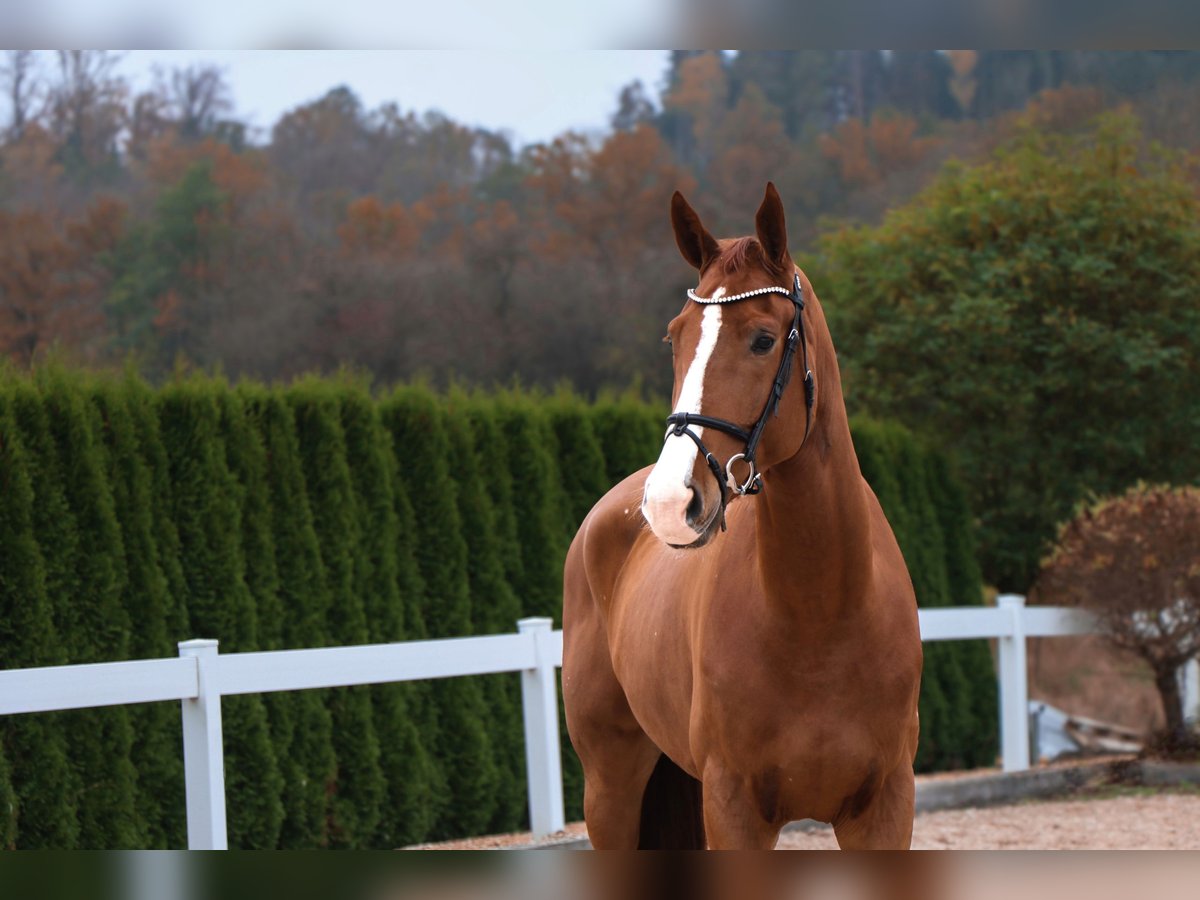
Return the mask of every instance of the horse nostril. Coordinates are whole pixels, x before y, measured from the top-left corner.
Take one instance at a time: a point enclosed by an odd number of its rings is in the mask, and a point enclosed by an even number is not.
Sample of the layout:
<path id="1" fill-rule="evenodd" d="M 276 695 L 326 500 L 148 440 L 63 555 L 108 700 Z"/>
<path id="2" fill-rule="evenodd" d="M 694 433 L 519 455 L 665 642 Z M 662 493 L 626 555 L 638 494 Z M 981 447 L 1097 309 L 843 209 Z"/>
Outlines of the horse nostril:
<path id="1" fill-rule="evenodd" d="M 700 518 L 703 508 L 703 500 L 698 490 L 694 487 L 691 487 L 692 498 L 687 507 L 686 512 L 686 518 L 689 525 L 694 525 Z"/>

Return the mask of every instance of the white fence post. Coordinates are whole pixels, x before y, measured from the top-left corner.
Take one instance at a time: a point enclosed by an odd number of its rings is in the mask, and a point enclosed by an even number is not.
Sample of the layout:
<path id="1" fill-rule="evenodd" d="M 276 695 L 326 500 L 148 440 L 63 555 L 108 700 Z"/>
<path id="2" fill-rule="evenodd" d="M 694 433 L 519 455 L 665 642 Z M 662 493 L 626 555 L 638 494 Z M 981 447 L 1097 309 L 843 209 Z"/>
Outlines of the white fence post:
<path id="1" fill-rule="evenodd" d="M 218 642 L 214 640 L 191 640 L 177 644 L 180 656 L 195 658 L 197 667 L 198 697 L 181 700 L 184 755 L 188 848 L 192 850 L 227 850 L 227 841 L 221 706 L 220 693 L 214 682 L 214 670 L 218 652 Z"/>
<path id="2" fill-rule="evenodd" d="M 536 617 L 518 620 L 519 633 L 530 635 L 535 643 L 536 668 L 522 670 L 521 677 L 525 736 L 530 822 L 534 836 L 542 836 L 563 830 L 565 825 L 555 664 L 552 651 L 552 619 Z"/>
<path id="3" fill-rule="evenodd" d="M 1181 695 L 1184 720 L 1190 726 L 1195 727 L 1200 721 L 1200 661 L 1193 657 L 1180 669 L 1180 679 L 1182 683 Z"/>
<path id="4" fill-rule="evenodd" d="M 1007 772 L 1025 770 L 1030 766 L 1028 683 L 1025 628 L 1024 618 L 1025 597 L 1018 595 L 1001 595 L 997 600 L 998 607 L 1007 611 L 1011 619 L 1011 635 L 998 637 L 999 674 L 1001 717 L 1001 749 L 1003 770 Z"/>

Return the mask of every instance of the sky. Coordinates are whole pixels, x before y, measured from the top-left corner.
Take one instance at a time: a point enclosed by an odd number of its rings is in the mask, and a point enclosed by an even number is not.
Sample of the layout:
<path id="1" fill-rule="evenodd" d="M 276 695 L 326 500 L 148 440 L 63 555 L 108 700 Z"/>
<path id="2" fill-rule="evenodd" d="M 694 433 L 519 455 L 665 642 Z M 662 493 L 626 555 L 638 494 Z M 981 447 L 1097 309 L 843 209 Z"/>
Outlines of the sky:
<path id="1" fill-rule="evenodd" d="M 519 145 L 546 140 L 568 129 L 589 131 L 606 128 L 621 86 L 640 78 L 654 96 L 667 67 L 668 51 L 598 50 L 286 50 L 184 51 L 142 50 L 124 52 L 120 69 L 137 89 L 152 85 L 155 65 L 168 68 L 208 61 L 225 69 L 238 113 L 265 136 L 279 115 L 340 85 L 348 85 L 369 109 L 392 100 L 404 111 L 438 109 L 459 123 L 508 131 Z"/>

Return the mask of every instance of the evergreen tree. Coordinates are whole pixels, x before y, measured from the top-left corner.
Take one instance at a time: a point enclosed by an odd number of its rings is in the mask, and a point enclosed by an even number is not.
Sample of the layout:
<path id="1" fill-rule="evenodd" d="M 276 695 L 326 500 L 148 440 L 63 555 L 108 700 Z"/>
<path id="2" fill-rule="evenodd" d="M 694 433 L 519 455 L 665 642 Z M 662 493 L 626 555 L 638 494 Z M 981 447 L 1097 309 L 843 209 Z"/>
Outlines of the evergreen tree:
<path id="1" fill-rule="evenodd" d="M 6 668 L 60 665 L 66 662 L 55 633 L 46 570 L 37 537 L 47 538 L 54 527 L 61 527 L 67 511 L 60 483 L 54 480 L 57 467 L 40 398 L 26 381 L 16 382 L 0 372 L 0 528 L 0 665 Z M 54 714 L 9 716 L 0 723 L 14 797 L 18 827 L 16 846 L 23 848 L 71 848 L 77 845 L 79 827 L 76 815 L 76 776 L 70 765 L 62 717 Z"/>
<path id="2" fill-rule="evenodd" d="M 423 387 L 402 387 L 383 400 L 383 421 L 391 433 L 400 473 L 406 481 L 414 511 L 417 538 L 416 557 L 426 589 L 424 619 L 431 638 L 455 637 L 468 633 L 471 625 L 466 546 L 457 507 L 456 487 L 447 466 L 450 450 L 441 409 L 431 392 Z M 486 726 L 487 716 L 477 682 L 456 678 L 438 681 L 434 690 L 439 718 L 436 747 L 450 793 L 439 810 L 436 831 L 443 836 L 475 834 L 485 831 L 495 809 L 497 773 Z"/>
<path id="3" fill-rule="evenodd" d="M 341 419 L 347 450 L 347 462 L 353 484 L 357 529 L 360 536 L 356 554 L 353 591 L 363 600 L 371 643 L 389 643 L 408 639 L 403 591 L 421 595 L 420 577 L 410 545 L 407 553 L 400 553 L 399 518 L 396 511 L 395 476 L 390 434 L 383 429 L 378 410 L 364 386 L 346 382 L 340 391 Z M 380 747 L 380 765 L 385 784 L 380 820 L 370 843 L 375 847 L 390 848 L 423 842 L 431 827 L 435 771 L 416 725 L 420 700 L 411 684 L 395 684 L 372 687 L 374 724 Z"/>
<path id="4" fill-rule="evenodd" d="M 126 587 L 123 543 L 98 441 L 99 422 L 94 410 L 85 405 L 80 381 L 55 368 L 39 373 L 38 384 L 45 407 L 50 436 L 56 450 L 66 503 L 71 517 L 68 526 L 77 529 L 72 553 L 64 560 L 62 592 L 50 595 L 56 612 L 57 633 L 71 664 L 128 659 L 130 622 L 121 600 Z M 137 776 L 130 758 L 133 736 L 127 707 L 81 711 L 65 714 L 71 758 L 82 790 L 77 806 L 80 826 L 79 843 L 85 848 L 135 848 L 145 845 L 145 834 L 136 812 Z"/>
<path id="5" fill-rule="evenodd" d="M 5 755 L 3 741 L 0 739 L 0 849 L 11 850 L 16 848 L 18 829 L 18 799 L 11 780 L 11 770 Z"/>
<path id="6" fill-rule="evenodd" d="M 128 650 L 131 658 L 160 658 L 175 655 L 176 649 L 168 636 L 172 605 L 165 576 L 160 566 L 154 528 L 151 477 L 144 460 L 136 424 L 130 411 L 128 392 L 111 379 L 92 379 L 89 392 L 101 423 L 106 474 L 112 489 L 114 511 L 121 528 L 127 584 L 122 599 L 131 627 Z M 138 819 L 145 825 L 145 847 L 166 848 L 179 845 L 185 809 L 182 759 L 179 750 L 179 714 L 174 704 L 158 703 L 130 707 L 128 711 L 133 731 L 131 758 L 138 777 Z"/>
<path id="7" fill-rule="evenodd" d="M 220 419 L 218 427 L 230 477 L 230 485 L 239 513 L 238 543 L 243 561 L 243 578 L 249 602 L 245 618 L 254 622 L 253 636 L 247 635 L 246 650 L 265 650 L 264 628 L 277 631 L 279 618 L 278 577 L 275 567 L 266 474 L 267 463 L 264 445 L 241 394 L 219 383 L 214 385 Z M 265 726 L 276 763 L 268 781 L 257 785 L 241 771 L 227 772 L 227 789 L 231 796 L 241 797 L 257 792 L 257 809 L 262 818 L 258 839 L 263 847 L 277 846 L 284 816 L 282 764 L 270 736 L 270 711 L 272 702 L 280 702 L 273 693 L 262 697 L 229 696 L 222 702 L 235 717 L 250 716 L 258 740 L 258 729 Z"/>
<path id="8" fill-rule="evenodd" d="M 496 476 L 497 463 L 492 445 L 477 443 L 470 417 L 471 399 L 462 390 L 454 390 L 447 399 L 446 428 L 450 445 L 449 467 L 455 474 L 459 513 L 467 550 L 467 573 L 469 586 L 471 634 L 511 633 L 515 628 L 515 619 L 500 626 L 499 617 L 517 610 L 519 604 L 506 577 L 497 513 L 486 482 Z M 523 820 L 526 807 L 522 721 L 518 707 L 514 709 L 511 679 L 490 674 L 477 679 L 488 716 L 488 731 L 494 750 L 498 773 L 495 813 L 489 829 L 504 832 L 516 830 Z"/>
<path id="9" fill-rule="evenodd" d="M 642 402 L 632 395 L 626 394 L 621 396 L 608 395 L 600 398 L 591 408 L 592 427 L 604 455 L 607 484 L 610 488 L 635 472 L 653 463 L 660 452 L 666 430 L 665 420 L 667 413 L 666 409 Z"/>
<path id="10" fill-rule="evenodd" d="M 558 446 L 558 464 L 566 501 L 564 524 L 568 543 L 572 540 L 581 523 L 593 506 L 604 494 L 610 486 L 606 473 L 606 462 L 603 451 L 592 427 L 593 416 L 579 397 L 563 388 L 544 406 Z"/>
<path id="11" fill-rule="evenodd" d="M 186 585 L 181 564 L 179 535 L 172 516 L 172 497 L 170 464 L 159 427 L 156 392 L 144 381 L 131 372 L 123 379 L 123 391 L 127 399 L 127 406 L 136 428 L 138 444 L 150 479 L 150 504 L 158 563 L 166 582 L 169 605 L 166 611 L 165 631 L 168 644 L 167 655 L 176 655 L 178 642 L 190 639 L 186 602 Z M 179 830 L 175 836 L 181 840 L 185 837 L 183 810 L 179 816 Z"/>
<path id="12" fill-rule="evenodd" d="M 326 627 L 327 638 L 339 646 L 367 644 L 369 637 L 363 596 L 356 591 L 355 572 L 357 552 L 361 539 L 337 395 L 328 383 L 309 378 L 288 392 L 301 448 L 304 475 L 329 599 Z M 379 824 L 384 787 L 378 739 L 374 728 L 370 689 L 363 687 L 349 687 L 332 691 L 329 700 L 333 730 L 333 744 L 337 767 L 327 813 L 330 845 L 337 847 L 366 847 Z"/>
<path id="13" fill-rule="evenodd" d="M 318 545 L 307 495 L 294 419 L 281 391 L 251 391 L 245 399 L 260 430 L 270 463 L 266 476 L 279 586 L 280 618 L 271 624 L 270 640 L 286 648 L 318 647 L 327 643 L 325 620 L 328 602 Z M 332 745 L 332 726 L 323 691 L 310 690 L 269 696 L 272 740 L 284 780 L 284 819 L 279 843 L 286 849 L 303 849 L 327 845 L 326 796 L 334 778 L 335 762 Z"/>
<path id="14" fill-rule="evenodd" d="M 943 454 L 928 450 L 926 457 L 931 498 L 936 509 L 944 544 L 949 603 L 956 606 L 982 604 L 982 580 L 978 562 L 974 553 L 974 529 L 964 490 L 954 478 Z M 968 767 L 990 766 L 994 764 L 999 746 L 998 719 L 998 693 L 995 667 L 986 640 L 952 643 L 967 683 L 971 686 L 971 701 L 964 711 L 971 720 L 963 742 L 964 765 Z"/>
<path id="15" fill-rule="evenodd" d="M 558 442 L 550 418 L 544 407 L 527 395 L 508 392 L 497 397 L 497 416 L 508 447 L 514 495 L 526 511 L 518 520 L 524 582 L 517 590 L 518 598 L 527 604 L 525 615 L 551 616 L 557 627 L 561 627 L 562 599 L 562 574 L 566 550 L 572 535 L 570 504 L 566 489 Z M 565 728 L 560 689 L 560 731 L 565 803 L 568 816 L 577 817 L 582 813 L 582 770 Z M 595 453 L 582 457 L 598 464 Z"/>
<path id="16" fill-rule="evenodd" d="M 511 391 L 496 396 L 496 416 L 504 441 L 507 445 L 514 502 L 524 512 L 517 517 L 518 542 L 521 553 L 523 582 L 514 586 L 524 616 L 549 616 L 561 625 L 561 600 L 562 566 L 565 558 L 566 544 L 563 526 L 565 500 L 555 458 L 557 448 L 553 433 L 545 414 L 526 397 Z"/>
<path id="17" fill-rule="evenodd" d="M 906 430 L 897 425 L 858 419 L 853 424 L 853 436 L 862 472 L 879 499 L 903 553 L 921 607 L 938 607 L 967 602 L 952 593 L 949 575 L 952 550 L 948 547 L 934 497 L 939 489 L 938 480 L 948 475 L 944 467 L 931 467 L 928 451 L 923 450 Z M 975 644 L 937 642 L 924 646 L 924 664 L 920 702 L 921 742 L 915 766 L 920 772 L 988 763 L 995 757 L 995 724 L 983 724 L 975 710 L 981 705 L 985 710 L 996 689 L 990 665 L 983 667 Z M 956 572 L 969 579 L 970 563 L 958 562 Z M 966 597 L 981 597 L 977 580 L 973 592 L 965 586 Z M 953 485 L 947 487 L 947 497 L 955 497 Z M 966 515 L 962 507 L 955 508 L 954 516 Z"/>
<path id="18" fill-rule="evenodd" d="M 425 620 L 427 592 L 418 555 L 421 538 L 410 490 L 411 473 L 401 471 L 392 430 L 387 426 L 385 401 L 377 404 L 389 454 L 388 464 L 393 474 L 394 511 L 397 519 L 397 581 L 403 607 L 405 640 L 425 640 L 431 636 Z M 438 834 L 435 823 L 449 801 L 450 791 L 446 767 L 438 754 L 441 727 L 439 710 L 440 698 L 437 682 L 420 681 L 411 684 L 410 705 L 426 755 L 429 779 L 426 789 L 429 803 L 422 809 L 430 824 L 425 829 L 427 837 L 431 838 Z"/>
<path id="19" fill-rule="evenodd" d="M 512 599 L 512 606 L 506 609 L 499 603 L 490 606 L 491 618 L 488 627 L 492 632 L 501 633 L 514 629 L 521 614 L 521 602 L 514 592 L 523 583 L 524 575 L 517 520 L 517 505 L 514 500 L 511 457 L 508 444 L 498 422 L 495 397 L 476 390 L 461 407 L 470 425 L 477 451 L 484 460 L 486 475 L 484 482 L 492 503 L 495 520 L 497 546 Z"/>
<path id="20" fill-rule="evenodd" d="M 180 540 L 182 568 L 190 634 L 218 639 L 225 652 L 257 649 L 257 621 L 252 598 L 246 586 L 241 541 L 241 508 L 238 485 L 228 466 L 221 431 L 220 394 L 229 388 L 205 380 L 193 379 L 172 384 L 160 391 L 158 405 L 160 428 L 168 454 L 172 488 L 172 512 Z M 260 696 L 229 697 L 223 702 L 230 844 L 248 848 L 276 847 L 280 836 L 279 770 L 268 731 L 266 712 Z"/>

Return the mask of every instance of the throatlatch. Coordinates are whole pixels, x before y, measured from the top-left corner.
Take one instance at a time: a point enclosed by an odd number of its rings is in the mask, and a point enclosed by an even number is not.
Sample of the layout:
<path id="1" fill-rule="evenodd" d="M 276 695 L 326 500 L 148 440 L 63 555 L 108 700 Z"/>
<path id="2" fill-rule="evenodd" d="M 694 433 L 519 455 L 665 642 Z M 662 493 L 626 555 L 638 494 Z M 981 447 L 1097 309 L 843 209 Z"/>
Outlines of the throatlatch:
<path id="1" fill-rule="evenodd" d="M 769 418 L 778 414 L 783 391 L 790 379 L 793 360 L 797 347 L 801 348 L 806 406 L 806 424 L 802 447 L 809 434 L 812 410 L 815 400 L 815 380 L 808 365 L 803 313 L 805 305 L 800 278 L 797 272 L 790 292 L 785 288 L 773 285 L 733 295 L 716 298 L 702 298 L 690 289 L 687 297 L 700 304 L 723 304 L 769 293 L 777 293 L 788 297 L 794 305 L 794 317 L 773 384 L 762 413 L 753 428 L 748 431 L 729 421 L 696 413 L 681 412 L 669 415 L 666 420 L 670 427 L 667 436 L 686 436 L 695 442 L 718 483 L 721 498 L 720 513 L 721 529 L 726 529 L 725 514 L 729 489 L 740 495 L 755 495 L 762 490 L 762 477 L 755 465 L 757 448 Z M 731 457 L 724 467 L 705 446 L 698 434 L 691 429 L 692 425 L 714 429 L 730 435 L 745 443 L 745 450 Z M 749 473 L 745 481 L 739 484 L 731 470 L 739 459 L 749 466 Z"/>

